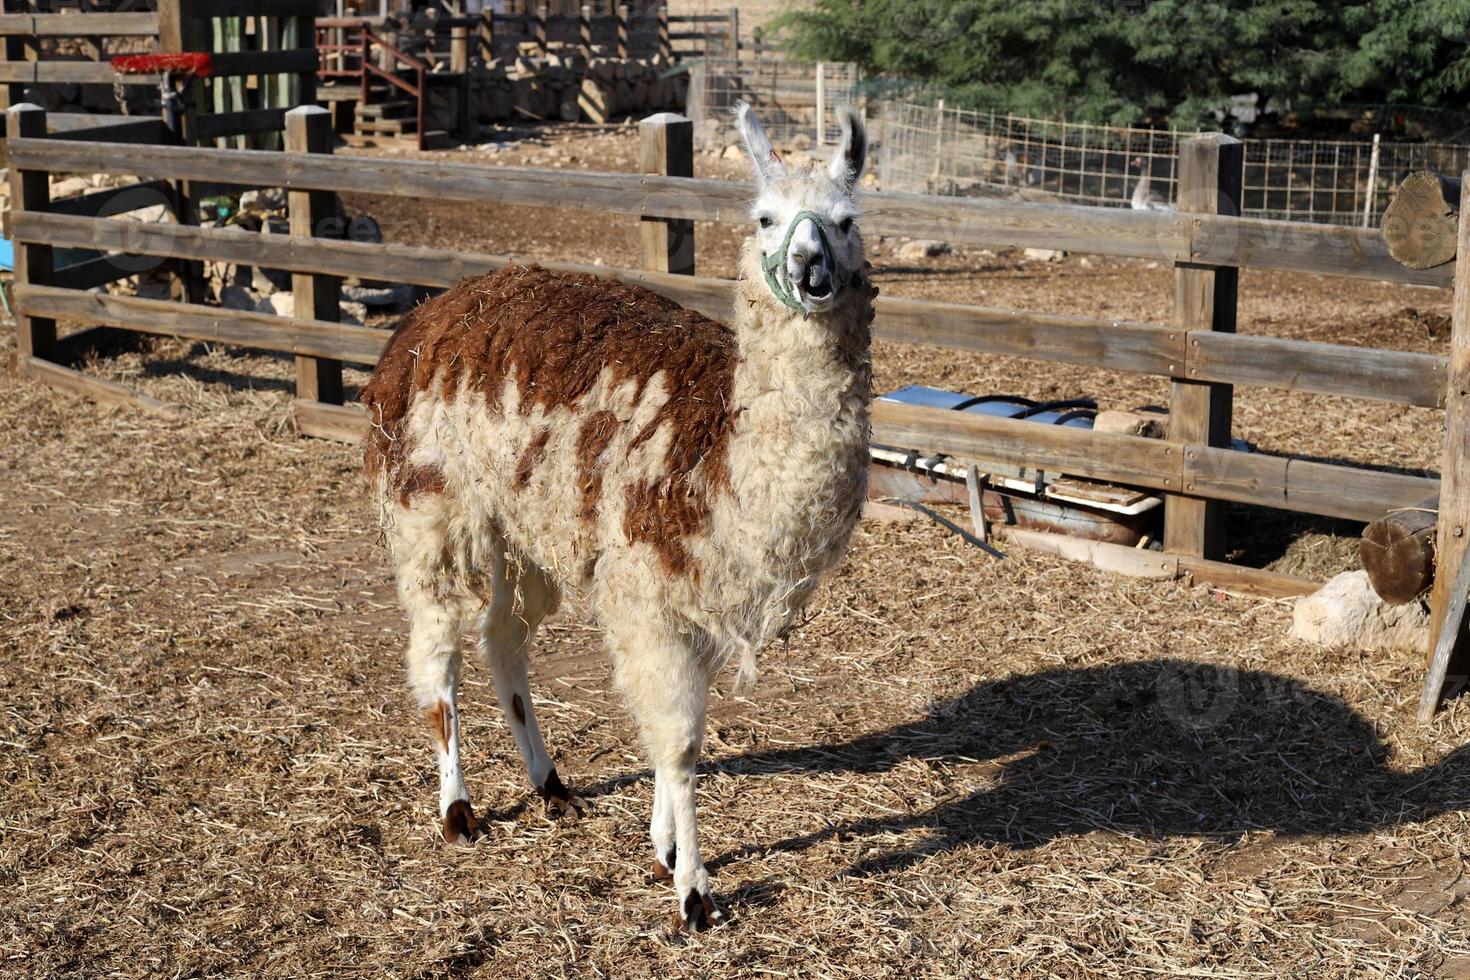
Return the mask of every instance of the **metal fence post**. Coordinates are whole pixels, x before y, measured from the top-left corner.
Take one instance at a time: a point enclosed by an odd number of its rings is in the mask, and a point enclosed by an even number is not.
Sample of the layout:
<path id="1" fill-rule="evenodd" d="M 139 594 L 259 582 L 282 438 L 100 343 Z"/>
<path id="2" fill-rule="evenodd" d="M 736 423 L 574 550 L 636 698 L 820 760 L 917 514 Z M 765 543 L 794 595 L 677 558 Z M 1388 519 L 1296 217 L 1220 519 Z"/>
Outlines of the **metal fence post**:
<path id="1" fill-rule="evenodd" d="M 340 279 L 334 276 L 292 273 L 292 288 L 295 318 L 334 321 L 340 320 Z M 301 106 L 286 112 L 286 148 L 289 153 L 332 153 L 334 137 L 330 110 L 319 106 Z M 298 400 L 341 404 L 343 400 L 342 366 L 340 361 L 313 357 L 296 356 L 296 396 Z M 290 190 L 288 194 L 290 234 L 297 237 L 313 237 L 321 232 L 323 223 L 338 218 L 338 205 L 334 192 Z"/>
<path id="2" fill-rule="evenodd" d="M 1238 216 L 1243 168 L 1243 143 L 1223 134 L 1204 134 L 1179 144 L 1179 211 L 1187 213 Z M 1182 331 L 1235 332 L 1239 269 L 1182 262 L 1175 263 L 1175 325 Z M 1169 437 L 1171 441 L 1227 448 L 1230 442 L 1233 395 L 1232 385 L 1189 380 L 1185 363 L 1176 365 L 1170 404 Z M 1165 551 L 1214 559 L 1222 558 L 1225 550 L 1224 503 L 1175 494 L 1166 499 L 1164 543 Z M 1190 451 L 1186 449 L 1184 491 L 1190 490 Z"/>
<path id="3" fill-rule="evenodd" d="M 693 177 L 693 122 L 685 117 L 669 111 L 646 117 L 640 124 L 640 169 L 642 173 L 679 177 Z M 694 229 L 692 220 L 686 220 L 644 216 L 641 220 L 641 237 L 644 269 L 688 275 L 694 275 Z"/>

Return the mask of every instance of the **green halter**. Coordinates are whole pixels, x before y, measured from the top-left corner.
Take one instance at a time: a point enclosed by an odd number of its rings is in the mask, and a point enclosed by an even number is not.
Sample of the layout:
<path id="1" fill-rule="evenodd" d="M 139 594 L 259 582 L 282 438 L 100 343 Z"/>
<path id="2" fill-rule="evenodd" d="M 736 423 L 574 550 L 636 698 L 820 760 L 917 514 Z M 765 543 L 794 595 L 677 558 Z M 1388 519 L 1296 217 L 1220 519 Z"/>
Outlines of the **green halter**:
<path id="1" fill-rule="evenodd" d="M 791 222 L 779 251 L 771 254 L 762 253 L 762 261 L 766 282 L 775 296 L 786 306 L 796 312 L 809 312 L 799 301 L 785 269 L 787 253 L 796 229 L 804 219 L 810 219 L 815 227 L 824 258 L 833 275 L 832 299 L 848 286 L 854 275 L 852 271 L 838 264 L 822 216 L 810 210 L 799 212 Z"/>

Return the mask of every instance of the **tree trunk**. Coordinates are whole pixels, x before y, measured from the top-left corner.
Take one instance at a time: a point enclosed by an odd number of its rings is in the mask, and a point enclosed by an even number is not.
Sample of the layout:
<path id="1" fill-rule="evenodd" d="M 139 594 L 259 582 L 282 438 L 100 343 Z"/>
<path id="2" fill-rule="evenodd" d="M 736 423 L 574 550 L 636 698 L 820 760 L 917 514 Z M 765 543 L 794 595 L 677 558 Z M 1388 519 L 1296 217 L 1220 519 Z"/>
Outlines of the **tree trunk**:
<path id="1" fill-rule="evenodd" d="M 1360 544 L 1360 559 L 1375 592 L 1387 603 L 1403 604 L 1421 595 L 1432 586 L 1435 568 L 1435 543 L 1439 501 L 1437 496 L 1424 501 L 1416 507 L 1392 512 L 1369 524 L 1364 530 Z"/>
<path id="2" fill-rule="evenodd" d="M 1381 231 L 1391 255 L 1402 264 L 1415 269 L 1429 269 L 1449 262 L 1455 259 L 1461 188 L 1461 179 L 1439 175 L 1429 171 L 1413 173 L 1403 181 L 1383 217 Z"/>

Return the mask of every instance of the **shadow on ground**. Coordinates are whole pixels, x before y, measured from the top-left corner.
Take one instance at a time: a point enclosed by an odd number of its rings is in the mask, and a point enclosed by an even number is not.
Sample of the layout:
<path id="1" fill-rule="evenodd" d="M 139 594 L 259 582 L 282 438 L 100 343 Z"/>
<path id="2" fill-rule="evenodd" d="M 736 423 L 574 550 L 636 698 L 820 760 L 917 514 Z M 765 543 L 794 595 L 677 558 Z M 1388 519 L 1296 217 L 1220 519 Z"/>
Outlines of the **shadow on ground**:
<path id="1" fill-rule="evenodd" d="M 794 851 L 833 837 L 928 830 L 927 840 L 905 851 L 877 856 L 850 869 L 855 875 L 907 867 L 929 855 L 973 844 L 1004 843 L 1022 848 L 1101 830 L 1149 836 L 1193 835 L 1228 841 L 1251 831 L 1270 830 L 1287 836 L 1359 833 L 1470 807 L 1470 748 L 1460 749 L 1434 766 L 1405 773 L 1388 768 L 1389 749 L 1374 726 L 1338 699 L 1281 676 L 1175 660 L 1153 660 L 1127 665 L 1024 675 L 975 687 L 961 696 L 938 703 L 920 720 L 838 743 L 749 754 L 715 761 L 706 768 L 741 775 L 879 773 L 911 760 L 929 761 L 960 765 L 991 761 L 995 770 L 987 789 L 910 816 L 875 809 L 872 817 L 785 840 L 752 842 L 748 850 L 722 856 L 711 868 L 750 852 Z"/>

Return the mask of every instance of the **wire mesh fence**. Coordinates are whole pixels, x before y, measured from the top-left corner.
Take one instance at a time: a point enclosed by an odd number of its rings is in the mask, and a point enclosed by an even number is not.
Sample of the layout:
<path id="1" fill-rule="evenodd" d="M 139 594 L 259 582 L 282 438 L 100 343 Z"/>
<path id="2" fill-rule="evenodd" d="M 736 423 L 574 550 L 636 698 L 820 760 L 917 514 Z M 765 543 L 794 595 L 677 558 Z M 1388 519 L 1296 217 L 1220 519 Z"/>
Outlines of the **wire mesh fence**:
<path id="1" fill-rule="evenodd" d="M 819 145 L 833 141 L 840 131 L 835 112 L 836 107 L 858 103 L 860 74 L 856 65 L 841 63 L 808 64 L 751 55 L 738 60 L 713 58 L 702 59 L 691 77 L 688 111 L 696 124 L 696 137 L 703 148 L 733 139 L 728 118 L 738 100 L 748 101 L 757 112 L 770 137 L 779 144 L 807 141 Z"/>
<path id="2" fill-rule="evenodd" d="M 1178 143 L 1195 132 L 1090 125 L 891 101 L 870 105 L 880 185 L 887 190 L 949 195 L 1008 196 L 1105 206 L 1168 210 L 1176 199 Z M 1448 144 L 1369 141 L 1246 139 L 1241 212 L 1249 216 L 1339 224 L 1375 225 L 1399 181 L 1421 168 L 1459 174 L 1470 160 L 1470 147 Z"/>

